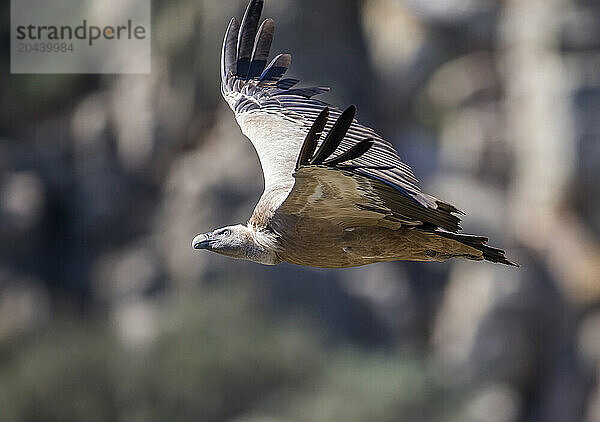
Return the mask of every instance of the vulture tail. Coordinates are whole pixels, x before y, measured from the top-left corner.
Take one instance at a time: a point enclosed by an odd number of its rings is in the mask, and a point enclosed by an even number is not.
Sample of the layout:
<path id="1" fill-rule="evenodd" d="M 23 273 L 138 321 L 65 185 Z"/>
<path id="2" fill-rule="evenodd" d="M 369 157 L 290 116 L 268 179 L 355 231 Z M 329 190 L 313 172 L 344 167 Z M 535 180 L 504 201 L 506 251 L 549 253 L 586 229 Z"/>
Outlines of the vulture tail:
<path id="1" fill-rule="evenodd" d="M 494 248 L 487 245 L 488 238 L 479 236 L 452 233 L 443 231 L 435 231 L 434 233 L 440 236 L 457 241 L 465 245 L 481 251 L 483 254 L 483 259 L 491 262 L 504 264 L 506 265 L 518 267 L 519 265 L 508 260 L 505 255 L 505 251 L 500 249 Z"/>

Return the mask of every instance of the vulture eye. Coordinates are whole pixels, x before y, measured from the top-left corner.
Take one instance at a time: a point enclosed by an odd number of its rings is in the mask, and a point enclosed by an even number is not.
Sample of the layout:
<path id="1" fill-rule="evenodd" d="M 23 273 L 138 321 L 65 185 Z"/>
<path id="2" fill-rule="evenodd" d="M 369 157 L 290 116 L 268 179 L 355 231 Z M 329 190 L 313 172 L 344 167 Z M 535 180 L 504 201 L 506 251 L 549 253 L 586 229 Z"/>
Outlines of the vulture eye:
<path id="1" fill-rule="evenodd" d="M 226 237 L 229 237 L 231 234 L 231 230 L 229 229 L 224 229 L 221 234 Z"/>

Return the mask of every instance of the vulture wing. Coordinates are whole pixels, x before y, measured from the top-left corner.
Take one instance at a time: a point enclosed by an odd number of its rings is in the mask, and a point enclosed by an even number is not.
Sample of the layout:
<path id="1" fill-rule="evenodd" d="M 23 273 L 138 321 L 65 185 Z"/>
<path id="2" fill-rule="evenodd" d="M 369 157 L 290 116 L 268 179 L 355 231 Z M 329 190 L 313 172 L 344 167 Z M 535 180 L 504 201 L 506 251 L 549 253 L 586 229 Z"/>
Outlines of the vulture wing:
<path id="1" fill-rule="evenodd" d="M 311 154 L 311 162 L 296 167 L 297 158 L 313 122 L 328 105 L 312 97 L 329 90 L 323 87 L 295 88 L 299 81 L 291 78 L 281 79 L 292 61 L 289 54 L 278 54 L 267 66 L 267 61 L 274 32 L 274 21 L 268 18 L 258 27 L 264 0 L 251 0 L 240 25 L 235 18 L 231 20 L 224 38 L 221 62 L 222 94 L 232 109 L 243 133 L 250 139 L 260 159 L 265 181 L 265 191 L 258 205 L 267 204 L 272 212 L 281 205 L 294 185 L 294 171 L 298 180 L 323 185 L 337 179 L 360 184 L 360 189 L 354 188 L 355 195 L 379 195 L 365 206 L 382 206 L 383 201 L 393 216 L 400 215 L 403 220 L 437 225 L 452 232 L 459 230 L 459 219 L 452 213 L 460 213 L 456 208 L 420 191 L 417 180 L 409 166 L 403 163 L 391 144 L 383 139 L 372 130 L 358 123 L 350 112 L 343 113 L 334 107 L 327 108 L 332 120 L 321 118 L 321 125 L 314 128 L 315 133 L 306 148 Z M 288 206 L 294 201 L 302 203 L 300 188 L 294 192 L 295 198 L 289 198 Z M 337 161 L 324 162 L 334 150 L 338 152 Z M 322 144 L 318 146 L 319 132 L 325 133 Z M 326 139 L 336 139 L 339 143 L 326 145 Z M 351 194 L 346 187 L 343 192 Z"/>
<path id="2" fill-rule="evenodd" d="M 394 186 L 372 174 L 373 171 L 383 172 L 389 170 L 389 166 L 381 165 L 361 164 L 361 158 L 375 146 L 375 141 L 371 138 L 365 138 L 346 151 L 339 148 L 346 135 L 346 132 L 356 110 L 352 105 L 342 113 L 317 148 L 320 132 L 329 114 L 329 108 L 323 109 L 308 132 L 297 159 L 294 173 L 295 183 L 289 195 L 275 212 L 281 215 L 321 219 L 325 219 L 343 229 L 358 226 L 379 226 L 396 229 L 402 226 L 415 226 L 433 229 L 440 227 L 450 231 L 458 228 L 459 219 L 440 205 L 435 209 L 427 209 L 405 192 L 403 188 Z"/>

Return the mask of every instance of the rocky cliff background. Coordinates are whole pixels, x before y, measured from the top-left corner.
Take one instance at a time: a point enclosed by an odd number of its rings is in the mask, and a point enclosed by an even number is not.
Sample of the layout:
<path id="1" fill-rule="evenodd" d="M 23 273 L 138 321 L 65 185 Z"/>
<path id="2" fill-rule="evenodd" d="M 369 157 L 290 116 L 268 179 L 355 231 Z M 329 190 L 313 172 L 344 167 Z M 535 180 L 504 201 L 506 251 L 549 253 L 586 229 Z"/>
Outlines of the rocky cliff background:
<path id="1" fill-rule="evenodd" d="M 219 48 L 228 18 L 242 15 L 245 1 L 154 0 L 151 75 L 9 75 L 9 3 L 1 3 L 0 94 L 0 421 L 230 421 L 331 422 L 346 421 L 599 422 L 600 410 L 600 2 L 588 0 L 267 0 L 264 14 L 277 20 L 273 51 L 294 54 L 290 74 L 306 83 L 333 87 L 326 99 L 337 106 L 358 105 L 358 118 L 392 142 L 427 190 L 465 210 L 464 232 L 486 234 L 522 268 L 458 261 L 441 264 L 390 263 L 337 271 L 284 266 L 267 267 L 194 252 L 189 243 L 196 233 L 247 220 L 263 187 L 258 159 L 219 93 Z"/>

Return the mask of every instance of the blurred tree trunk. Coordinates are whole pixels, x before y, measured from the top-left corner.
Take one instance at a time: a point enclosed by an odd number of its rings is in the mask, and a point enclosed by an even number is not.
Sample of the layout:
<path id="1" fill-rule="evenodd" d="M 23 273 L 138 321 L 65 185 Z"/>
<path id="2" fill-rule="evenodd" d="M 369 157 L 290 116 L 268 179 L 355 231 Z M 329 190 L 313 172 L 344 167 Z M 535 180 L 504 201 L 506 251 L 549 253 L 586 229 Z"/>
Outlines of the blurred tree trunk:
<path id="1" fill-rule="evenodd" d="M 561 20 L 555 17 L 564 15 L 568 0 L 507 0 L 502 31 L 505 70 L 507 131 L 515 152 L 515 172 L 511 203 L 514 233 L 518 241 L 537 252 L 552 271 L 560 286 L 571 300 L 581 305 L 600 294 L 600 287 L 595 279 L 599 272 L 594 270 L 600 256 L 574 212 L 564 205 L 575 169 L 576 143 L 571 96 L 577 76 L 566 71 L 560 50 Z M 579 374 L 572 349 L 567 346 L 571 334 L 560 323 L 556 328 L 555 343 L 547 346 L 557 350 L 551 362 L 541 363 L 548 366 L 545 380 L 538 386 L 540 395 L 534 404 L 532 419 L 547 422 L 577 421 L 581 419 L 589 386 L 584 375 Z M 558 321 L 569 320 L 569 316 L 559 315 Z"/>
<path id="2" fill-rule="evenodd" d="M 566 72 L 559 50 L 561 23 L 556 17 L 564 14 L 568 0 L 507 0 L 502 28 L 507 94 L 506 104 L 507 128 L 515 153 L 516 161 L 512 205 L 515 235 L 520 242 L 538 252 L 558 276 L 562 289 L 575 302 L 586 302 L 599 297 L 600 287 L 597 278 L 600 273 L 600 250 L 573 211 L 562 205 L 568 196 L 569 182 L 573 175 L 576 150 L 571 95 L 577 76 Z"/>

